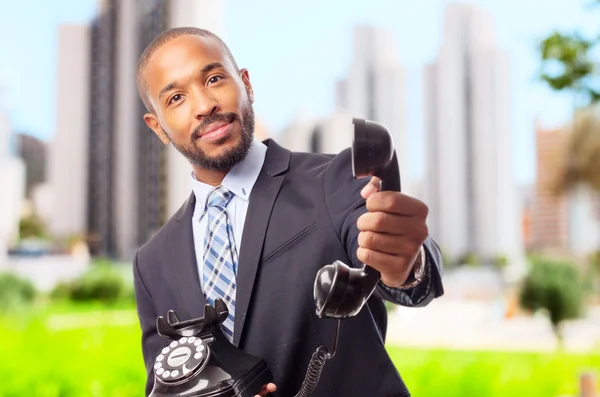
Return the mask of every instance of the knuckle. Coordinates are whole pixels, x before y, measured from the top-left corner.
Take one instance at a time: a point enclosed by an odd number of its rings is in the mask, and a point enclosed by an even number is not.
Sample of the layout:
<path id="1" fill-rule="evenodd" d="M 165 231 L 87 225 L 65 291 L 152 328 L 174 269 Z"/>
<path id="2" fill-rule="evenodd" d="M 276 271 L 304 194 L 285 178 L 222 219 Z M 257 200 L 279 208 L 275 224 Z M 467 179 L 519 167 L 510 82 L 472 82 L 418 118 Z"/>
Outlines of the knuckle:
<path id="1" fill-rule="evenodd" d="M 372 251 L 368 249 L 364 248 L 359 248 L 358 252 L 357 253 L 357 257 L 361 262 L 368 263 L 371 261 L 372 255 Z"/>
<path id="2" fill-rule="evenodd" d="M 374 233 L 370 231 L 366 231 L 368 232 L 364 232 L 364 237 L 363 235 L 364 243 L 365 247 L 372 248 L 374 244 L 375 240 L 375 233 Z"/>
<path id="3" fill-rule="evenodd" d="M 372 211 L 377 209 L 377 203 L 376 198 L 377 194 L 372 194 L 367 198 L 366 203 L 367 210 Z"/>
<path id="4" fill-rule="evenodd" d="M 369 214 L 362 214 L 364 215 L 360 215 L 357 220 L 357 228 L 360 230 L 364 230 L 365 216 Z"/>
<path id="5" fill-rule="evenodd" d="M 417 227 L 417 233 L 416 237 L 420 240 L 424 241 L 428 236 L 429 234 L 428 226 L 424 223 Z"/>
<path id="6" fill-rule="evenodd" d="M 408 244 L 409 250 L 407 254 L 408 256 L 412 257 L 416 251 L 417 252 L 420 248 L 421 244 L 414 241 L 413 241 Z"/>
<path id="7" fill-rule="evenodd" d="M 429 208 L 425 203 L 421 202 L 420 205 L 420 214 L 422 214 L 426 219 L 429 214 Z"/>
<path id="8" fill-rule="evenodd" d="M 374 225 L 377 230 L 381 229 L 384 226 L 385 222 L 385 213 L 381 212 L 379 212 L 375 214 L 374 221 Z"/>

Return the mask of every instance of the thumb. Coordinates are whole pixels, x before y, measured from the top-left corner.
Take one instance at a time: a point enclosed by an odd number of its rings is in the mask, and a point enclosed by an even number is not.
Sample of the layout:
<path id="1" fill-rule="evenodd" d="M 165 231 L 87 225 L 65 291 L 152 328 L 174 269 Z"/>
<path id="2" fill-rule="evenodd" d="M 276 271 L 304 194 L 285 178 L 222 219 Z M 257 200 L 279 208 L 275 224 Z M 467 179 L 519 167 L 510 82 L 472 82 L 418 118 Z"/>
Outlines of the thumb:
<path id="1" fill-rule="evenodd" d="M 367 185 L 365 185 L 361 191 L 361 196 L 365 199 L 366 199 L 372 194 L 379 191 L 381 187 L 381 180 L 377 177 L 371 177 L 371 179 Z"/>

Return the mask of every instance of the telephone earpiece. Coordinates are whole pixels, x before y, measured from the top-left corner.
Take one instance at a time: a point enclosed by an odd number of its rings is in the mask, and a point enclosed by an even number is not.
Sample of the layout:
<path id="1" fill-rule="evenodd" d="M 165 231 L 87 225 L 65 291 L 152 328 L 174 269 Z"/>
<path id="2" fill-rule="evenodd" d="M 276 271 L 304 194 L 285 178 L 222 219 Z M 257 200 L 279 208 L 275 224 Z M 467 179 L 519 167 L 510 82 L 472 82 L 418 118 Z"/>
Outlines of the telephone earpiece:
<path id="1" fill-rule="evenodd" d="M 314 297 L 318 316 L 340 319 L 354 316 L 360 311 L 373 292 L 380 278 L 380 273 L 366 264 L 361 268 L 351 268 L 339 260 L 334 263 L 323 267 L 317 274 L 314 285 Z M 391 134 L 383 125 L 365 119 L 353 118 L 354 126 L 352 148 L 352 159 L 353 177 L 360 178 L 375 176 L 381 179 L 381 191 L 387 190 L 396 191 L 401 191 L 399 168 Z"/>

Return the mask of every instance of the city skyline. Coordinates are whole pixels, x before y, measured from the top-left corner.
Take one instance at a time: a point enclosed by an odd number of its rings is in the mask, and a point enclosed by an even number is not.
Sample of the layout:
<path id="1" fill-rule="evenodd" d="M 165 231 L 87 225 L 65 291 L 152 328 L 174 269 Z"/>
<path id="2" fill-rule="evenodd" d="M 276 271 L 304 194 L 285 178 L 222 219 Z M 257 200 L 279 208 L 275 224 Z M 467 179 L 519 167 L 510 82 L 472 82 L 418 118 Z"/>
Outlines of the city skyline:
<path id="1" fill-rule="evenodd" d="M 350 56 L 349 33 L 354 24 L 363 23 L 392 27 L 401 61 L 408 69 L 409 125 L 407 129 L 412 143 L 422 147 L 421 107 L 420 67 L 432 60 L 441 39 L 439 22 L 447 0 L 434 0 L 408 6 L 382 1 L 369 6 L 358 4 L 348 8 L 336 0 L 326 4 L 310 1 L 278 11 L 279 18 L 265 21 L 265 30 L 248 29 L 248 23 L 274 4 L 272 0 L 264 0 L 251 5 L 226 2 L 224 37 L 241 64 L 248 66 L 257 94 L 256 111 L 275 137 L 292 118 L 295 112 L 306 104 L 309 112 L 327 114 L 333 109 L 335 94 L 330 90 L 331 84 L 345 74 Z M 534 121 L 537 117 L 547 125 L 557 125 L 567 120 L 569 113 L 569 100 L 551 93 L 535 82 L 535 42 L 555 28 L 579 29 L 585 33 L 594 33 L 593 16 L 586 14 L 585 2 L 558 0 L 549 4 L 540 0 L 533 0 L 525 4 L 507 1 L 500 4 L 486 0 L 468 2 L 482 5 L 492 13 L 498 27 L 499 44 L 512 54 L 515 78 L 512 84 L 515 100 L 513 105 L 517 179 L 519 183 L 532 183 L 534 175 Z M 3 8 L 9 11 L 0 16 L 0 33 L 10 31 L 26 12 L 36 29 L 20 32 L 18 40 L 0 42 L 0 49 L 13 61 L 0 68 L 0 80 L 9 81 L 10 114 L 16 131 L 29 133 L 46 140 L 55 134 L 54 109 L 56 62 L 56 35 L 58 22 L 88 22 L 94 14 L 94 1 L 58 1 L 52 6 L 39 0 L 31 0 L 27 3 L 13 2 Z M 298 22 L 312 20 L 310 30 L 295 28 L 286 20 L 294 14 Z M 412 157 L 410 161 L 418 171 L 424 159 Z M 327 60 L 312 67 L 314 57 Z M 286 77 L 288 85 L 274 83 Z M 277 47 L 275 60 L 268 52 Z M 32 103 L 37 117 L 30 116 Z M 320 13 L 313 13 L 311 7 L 318 7 Z M 291 93 L 284 94 L 285 87 L 291 88 Z M 29 15 L 31 8 L 37 11 Z"/>

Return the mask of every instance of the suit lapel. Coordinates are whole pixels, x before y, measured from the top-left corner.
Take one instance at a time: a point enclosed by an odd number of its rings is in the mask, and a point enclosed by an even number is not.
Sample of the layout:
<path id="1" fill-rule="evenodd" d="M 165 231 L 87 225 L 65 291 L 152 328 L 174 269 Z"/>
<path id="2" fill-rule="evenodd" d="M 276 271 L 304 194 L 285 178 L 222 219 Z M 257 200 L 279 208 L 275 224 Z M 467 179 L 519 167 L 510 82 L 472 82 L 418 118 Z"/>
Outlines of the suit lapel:
<path id="1" fill-rule="evenodd" d="M 284 173 L 289 168 L 290 152 L 280 147 L 274 141 L 268 140 L 264 142 L 268 147 L 264 165 L 254 186 L 249 199 L 249 205 L 245 221 L 239 258 L 237 280 L 236 307 L 233 344 L 239 346 L 254 287 L 256 274 L 258 269 L 264 241 L 272 210 L 285 177 Z"/>
<path id="2" fill-rule="evenodd" d="M 176 227 L 171 236 L 170 244 L 172 265 L 177 278 L 177 288 L 186 307 L 190 318 L 198 318 L 203 316 L 204 307 L 206 300 L 201 290 L 193 238 L 192 225 L 192 217 L 195 205 L 195 195 L 192 193 L 186 204 L 183 205 L 176 217 L 177 222 Z"/>

